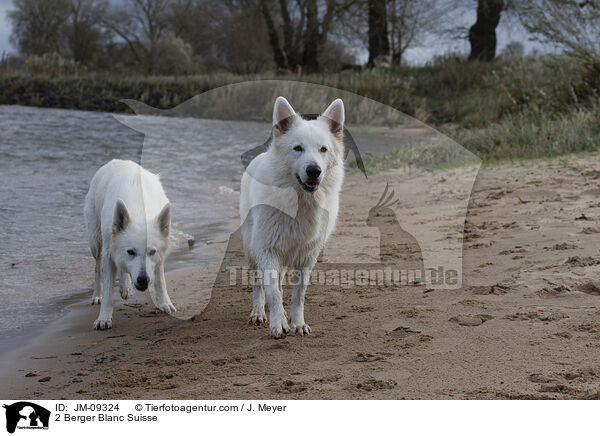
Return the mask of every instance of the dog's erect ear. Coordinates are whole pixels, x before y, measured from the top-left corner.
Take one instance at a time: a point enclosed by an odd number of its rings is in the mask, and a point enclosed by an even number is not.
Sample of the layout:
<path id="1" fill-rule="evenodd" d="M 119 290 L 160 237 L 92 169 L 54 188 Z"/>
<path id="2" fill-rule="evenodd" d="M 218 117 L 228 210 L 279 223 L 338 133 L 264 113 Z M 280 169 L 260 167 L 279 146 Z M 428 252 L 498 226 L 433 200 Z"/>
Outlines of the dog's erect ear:
<path id="1" fill-rule="evenodd" d="M 126 228 L 129 223 L 130 219 L 129 214 L 125 205 L 122 200 L 117 200 L 114 213 L 113 222 L 113 226 L 112 228 L 113 234 L 117 234 L 121 232 Z"/>
<path id="2" fill-rule="evenodd" d="M 345 120 L 345 116 L 344 105 L 342 100 L 338 98 L 330 104 L 328 108 L 323 112 L 322 117 L 328 122 L 331 131 L 338 139 L 342 138 L 343 131 L 343 127 Z"/>
<path id="3" fill-rule="evenodd" d="M 276 99 L 274 106 L 273 117 L 273 123 L 274 135 L 277 136 L 281 135 L 288 131 L 291 126 L 296 118 L 296 114 L 294 110 L 287 100 L 284 97 L 280 96 Z"/>
<path id="4" fill-rule="evenodd" d="M 168 236 L 170 230 L 171 216 L 171 206 L 169 202 L 163 208 L 159 214 L 157 218 L 157 223 L 160 231 L 164 236 Z"/>

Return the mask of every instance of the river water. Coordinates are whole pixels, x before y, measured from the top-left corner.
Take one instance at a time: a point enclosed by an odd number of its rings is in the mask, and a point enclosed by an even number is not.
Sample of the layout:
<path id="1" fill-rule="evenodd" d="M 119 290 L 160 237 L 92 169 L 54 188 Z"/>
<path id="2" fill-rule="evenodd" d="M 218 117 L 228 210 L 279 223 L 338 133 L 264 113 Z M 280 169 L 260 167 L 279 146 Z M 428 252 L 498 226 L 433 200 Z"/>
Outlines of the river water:
<path id="1" fill-rule="evenodd" d="M 0 107 L 0 349 L 48 323 L 62 314 L 68 302 L 80 299 L 90 293 L 94 263 L 88 247 L 83 212 L 84 199 L 91 178 L 98 168 L 113 158 L 132 159 L 161 174 L 162 183 L 173 206 L 173 251 L 165 267 L 171 270 L 193 265 L 201 260 L 202 245 L 226 240 L 238 224 L 239 181 L 244 169 L 240 157 L 242 153 L 265 142 L 269 135 L 270 126 L 264 123 L 238 122 L 184 118 L 130 116 L 69 110 L 8 106 Z M 150 134 L 145 135 L 124 124 L 142 131 L 151 126 Z M 195 239 L 195 246 L 190 250 L 187 239 Z"/>

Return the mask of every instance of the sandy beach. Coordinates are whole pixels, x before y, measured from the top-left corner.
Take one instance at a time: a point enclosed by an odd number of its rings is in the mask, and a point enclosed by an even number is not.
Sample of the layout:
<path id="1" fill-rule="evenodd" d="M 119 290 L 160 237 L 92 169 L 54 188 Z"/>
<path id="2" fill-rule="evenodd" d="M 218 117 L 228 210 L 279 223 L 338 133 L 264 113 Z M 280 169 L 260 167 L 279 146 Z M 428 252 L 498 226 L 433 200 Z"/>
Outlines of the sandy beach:
<path id="1" fill-rule="evenodd" d="M 310 286 L 306 298 L 306 317 L 314 332 L 308 337 L 289 336 L 279 341 L 269 337 L 267 328 L 247 325 L 252 295 L 249 286 L 215 291 L 203 312 L 186 321 L 155 313 L 146 295 L 136 293 L 134 299 L 117 303 L 113 330 L 95 332 L 91 327 L 99 309 L 83 302 L 72 305 L 67 316 L 49 326 L 31 345 L 1 357 L 0 397 L 39 399 L 242 399 L 491 399 L 598 398 L 600 327 L 599 236 L 600 200 L 600 155 L 484 166 L 480 170 L 473 189 L 464 232 L 463 288 L 455 290 L 432 290 L 423 285 L 362 287 Z M 348 173 L 341 201 L 340 228 L 347 229 L 364 218 L 364 198 L 375 204 L 380 193 L 368 192 L 360 174 Z M 203 274 L 196 268 L 176 271 L 166 276 L 171 292 L 195 286 Z M 440 192 L 453 187 L 447 182 L 473 170 L 467 167 L 436 172 Z M 401 201 L 402 212 L 420 217 L 424 212 L 418 202 Z M 369 186 L 382 185 L 395 170 L 369 176 Z M 442 228 L 453 217 L 442 209 L 431 224 Z M 341 255 L 350 247 L 339 244 L 325 256 Z M 420 183 L 417 176 L 405 183 Z"/>

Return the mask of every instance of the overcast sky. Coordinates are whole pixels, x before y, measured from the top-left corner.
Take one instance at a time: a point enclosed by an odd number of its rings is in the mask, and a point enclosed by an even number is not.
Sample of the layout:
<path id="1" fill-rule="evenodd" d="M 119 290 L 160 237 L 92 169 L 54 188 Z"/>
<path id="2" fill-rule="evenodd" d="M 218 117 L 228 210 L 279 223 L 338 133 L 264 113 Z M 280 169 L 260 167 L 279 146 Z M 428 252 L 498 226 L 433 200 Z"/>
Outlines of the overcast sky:
<path id="1" fill-rule="evenodd" d="M 9 52 L 14 51 L 14 48 L 10 45 L 9 40 L 10 32 L 11 34 L 10 24 L 6 16 L 6 12 L 12 7 L 12 0 L 0 0 L 0 52 L 4 51 Z"/>
<path id="2" fill-rule="evenodd" d="M 468 53 L 469 49 L 468 41 L 448 38 L 437 38 L 428 41 L 422 46 L 408 50 L 405 59 L 411 64 L 422 64 L 432 59 L 433 56 L 445 53 L 449 51 Z M 530 41 L 526 32 L 521 28 L 513 24 L 509 25 L 503 18 L 498 29 L 498 52 L 499 54 L 510 41 L 520 41 L 524 45 L 526 53 L 530 53 L 533 49 L 543 51 L 544 47 L 538 43 Z M 9 41 L 11 30 L 10 23 L 6 16 L 6 12 L 12 8 L 13 0 L 0 0 L 0 54 L 4 51 L 10 53 L 16 51 Z M 458 26 L 462 26 L 469 27 L 476 19 L 475 1 L 473 1 L 473 8 L 459 12 L 453 17 L 449 17 L 452 21 L 456 20 Z M 366 62 L 366 53 L 362 49 L 359 61 Z M 117 2 L 120 0 L 111 0 Z"/>

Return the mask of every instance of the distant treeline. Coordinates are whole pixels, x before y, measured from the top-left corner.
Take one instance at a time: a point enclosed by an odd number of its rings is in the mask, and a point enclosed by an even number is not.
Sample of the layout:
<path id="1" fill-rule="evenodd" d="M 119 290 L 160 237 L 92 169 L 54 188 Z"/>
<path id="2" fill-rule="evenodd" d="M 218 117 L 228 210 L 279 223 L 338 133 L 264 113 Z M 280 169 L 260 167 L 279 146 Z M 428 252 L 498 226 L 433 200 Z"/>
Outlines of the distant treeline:
<path id="1" fill-rule="evenodd" d="M 117 2 L 106 0 L 15 0 L 7 15 L 12 25 L 11 41 L 20 53 L 14 59 L 4 58 L 2 70 L 22 70 L 35 73 L 41 64 L 35 60 L 44 56 L 57 56 L 77 72 L 106 71 L 125 74 L 178 75 L 226 71 L 238 74 L 252 74 L 276 71 L 282 73 L 307 74 L 357 68 L 356 53 L 368 51 L 367 67 L 402 65 L 407 49 L 421 46 L 433 36 L 468 39 L 471 48 L 467 59 L 474 61 L 492 61 L 497 55 L 496 29 L 501 19 L 519 21 L 535 38 L 559 44 L 571 52 L 582 54 L 597 46 L 599 3 L 594 1 L 579 2 L 571 0 L 374 0 L 228 0 L 216 2 L 208 0 L 124 0 Z M 475 21 L 465 28 L 457 23 L 457 18 L 469 11 L 477 12 Z M 507 46 L 508 55 L 523 54 L 519 42 Z"/>
<path id="2" fill-rule="evenodd" d="M 438 58 L 430 65 L 422 67 L 395 67 L 307 75 L 266 73 L 262 74 L 240 75 L 224 72 L 183 76 L 126 75 L 107 73 L 81 74 L 66 74 L 56 65 L 44 67 L 50 73 L 0 75 L 0 104 L 16 104 L 114 112 L 126 112 L 130 109 L 119 100 L 126 99 L 136 100 L 158 109 L 170 109 L 204 92 L 226 85 L 248 81 L 272 79 L 309 82 L 345 90 L 378 101 L 429 124 L 442 125 L 452 124 L 467 128 L 487 126 L 509 115 L 539 112 L 558 114 L 570 108 L 586 109 L 596 104 L 600 81 L 600 77 L 583 62 L 575 62 L 569 56 L 523 57 L 504 57 L 491 62 L 472 62 L 461 56 L 450 55 Z"/>

